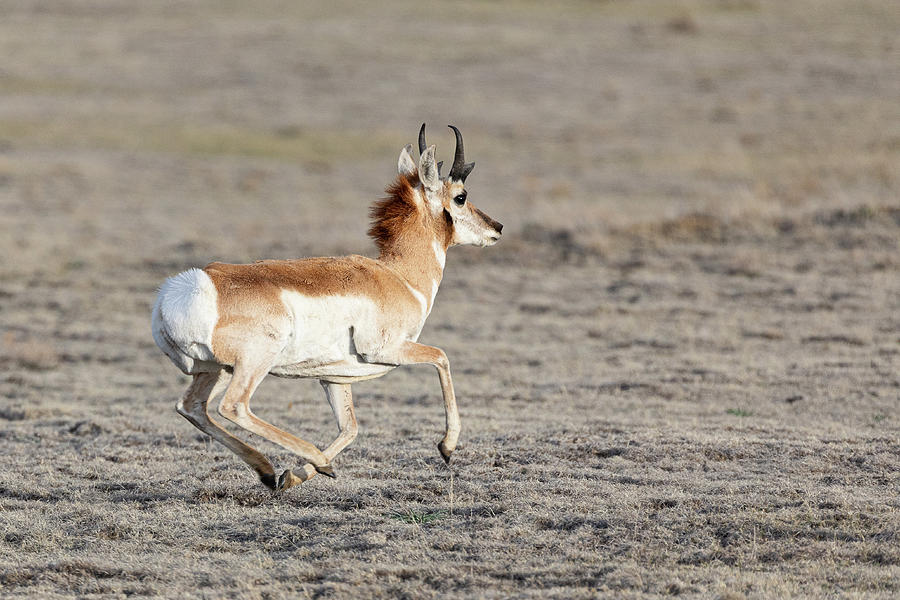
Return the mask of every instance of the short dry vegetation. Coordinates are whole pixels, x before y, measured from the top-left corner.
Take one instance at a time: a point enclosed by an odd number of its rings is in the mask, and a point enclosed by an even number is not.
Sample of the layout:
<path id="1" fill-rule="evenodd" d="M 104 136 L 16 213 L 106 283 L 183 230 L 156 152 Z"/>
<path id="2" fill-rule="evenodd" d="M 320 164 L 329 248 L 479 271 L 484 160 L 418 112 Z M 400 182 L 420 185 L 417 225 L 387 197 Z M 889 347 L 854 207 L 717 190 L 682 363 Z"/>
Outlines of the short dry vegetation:
<path id="1" fill-rule="evenodd" d="M 0 440 L 0 595 L 30 597 L 326 598 L 521 597 L 896 597 L 900 592 L 900 247 L 900 105 L 899 14 L 892 2 L 721 0 L 543 3 L 220 3 L 57 2 L 7 5 L 0 25 Z M 492 249 L 455 249 L 422 341 L 443 347 L 451 358 L 463 422 L 462 444 L 448 470 L 435 449 L 443 421 L 437 378 L 430 369 L 403 369 L 355 388 L 361 435 L 336 461 L 337 480 L 316 480 L 274 497 L 228 451 L 204 437 L 172 410 L 187 381 L 155 347 L 149 333 L 149 307 L 164 276 L 208 262 L 373 251 L 365 238 L 367 207 L 393 175 L 396 156 L 424 119 L 443 159 L 452 151 L 447 121 L 460 125 L 476 169 L 469 179 L 470 199 L 506 225 L 502 242 Z M 323 446 L 336 429 L 320 388 L 313 382 L 270 379 L 258 391 L 254 407 L 263 417 Z M 282 468 L 297 467 L 296 458 L 260 442 Z"/>

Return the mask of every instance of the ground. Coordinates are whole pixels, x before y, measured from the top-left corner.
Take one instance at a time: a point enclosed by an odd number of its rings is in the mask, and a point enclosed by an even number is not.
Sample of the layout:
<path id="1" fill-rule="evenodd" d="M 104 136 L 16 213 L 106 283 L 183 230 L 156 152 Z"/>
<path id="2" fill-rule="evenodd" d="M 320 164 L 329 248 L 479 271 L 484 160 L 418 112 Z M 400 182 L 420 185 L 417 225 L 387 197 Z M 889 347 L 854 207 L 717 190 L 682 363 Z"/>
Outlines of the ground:
<path id="1" fill-rule="evenodd" d="M 900 202 L 900 12 L 894 2 L 712 0 L 545 3 L 152 3 L 57 1 L 7 5 L 0 32 L 0 454 L 0 595 L 42 597 L 170 596 L 183 598 L 380 597 L 896 597 L 900 592 Z M 334 462 L 338 479 L 318 478 L 274 497 L 230 452 L 206 439 L 173 409 L 187 382 L 151 341 L 149 315 L 157 286 L 170 274 L 209 262 L 368 252 L 367 209 L 395 173 L 396 157 L 424 120 L 443 160 L 453 153 L 447 122 L 461 127 L 475 169 L 468 182 L 470 200 L 505 225 L 502 243 L 489 249 L 451 249 L 443 286 L 420 340 L 443 348 L 450 358 L 462 416 L 461 444 L 448 469 L 436 450 L 444 421 L 437 375 L 428 367 L 406 368 L 354 387 L 361 434 Z M 317 383 L 268 378 L 253 401 L 259 415 L 324 447 L 337 432 Z M 254 439 L 283 468 L 300 466 L 295 456 Z"/>

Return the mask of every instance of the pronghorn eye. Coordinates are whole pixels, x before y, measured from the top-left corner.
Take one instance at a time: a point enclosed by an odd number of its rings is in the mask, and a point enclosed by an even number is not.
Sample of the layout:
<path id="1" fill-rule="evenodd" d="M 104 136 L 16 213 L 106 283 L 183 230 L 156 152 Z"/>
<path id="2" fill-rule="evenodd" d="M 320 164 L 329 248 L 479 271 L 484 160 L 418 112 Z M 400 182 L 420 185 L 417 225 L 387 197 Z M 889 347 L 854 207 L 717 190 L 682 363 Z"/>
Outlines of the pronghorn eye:
<path id="1" fill-rule="evenodd" d="M 464 193 L 458 195 L 454 197 L 454 201 L 458 206 L 462 206 L 465 204 L 467 195 L 464 191 Z"/>

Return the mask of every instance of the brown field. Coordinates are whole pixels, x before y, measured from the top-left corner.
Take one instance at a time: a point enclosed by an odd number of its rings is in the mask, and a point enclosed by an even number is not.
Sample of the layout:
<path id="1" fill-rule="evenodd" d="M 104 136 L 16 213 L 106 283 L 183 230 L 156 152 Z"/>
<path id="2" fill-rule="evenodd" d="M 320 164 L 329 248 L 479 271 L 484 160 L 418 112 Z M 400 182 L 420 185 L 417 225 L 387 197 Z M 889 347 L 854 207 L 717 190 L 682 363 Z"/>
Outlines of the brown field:
<path id="1" fill-rule="evenodd" d="M 896 1 L 733 0 L 401 3 L 22 1 L 4 4 L 0 24 L 0 448 L 0 597 L 295 598 L 551 597 L 894 598 L 900 594 L 900 13 Z M 451 250 L 445 279 L 421 341 L 444 348 L 451 359 L 463 423 L 460 448 L 448 470 L 434 447 L 444 427 L 439 385 L 432 368 L 406 368 L 354 387 L 361 434 L 335 462 L 337 480 L 319 478 L 273 497 L 229 451 L 205 438 L 172 409 L 188 381 L 154 345 L 148 325 L 156 286 L 179 270 L 204 263 L 375 251 L 365 236 L 368 206 L 395 174 L 397 156 L 424 120 L 445 161 L 453 151 L 447 122 L 463 129 L 468 157 L 478 163 L 467 188 L 474 203 L 507 226 L 499 246 Z M 337 431 L 317 383 L 268 378 L 254 398 L 259 415 L 324 447 Z M 299 466 L 300 460 L 256 438 L 282 469 Z"/>

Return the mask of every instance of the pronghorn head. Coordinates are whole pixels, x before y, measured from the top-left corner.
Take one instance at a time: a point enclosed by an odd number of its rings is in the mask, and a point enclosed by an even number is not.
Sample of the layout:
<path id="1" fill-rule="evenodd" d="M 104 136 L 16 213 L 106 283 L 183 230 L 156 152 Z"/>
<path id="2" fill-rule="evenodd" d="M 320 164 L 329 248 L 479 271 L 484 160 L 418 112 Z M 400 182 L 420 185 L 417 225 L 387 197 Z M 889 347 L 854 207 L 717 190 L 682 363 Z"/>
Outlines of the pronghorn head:
<path id="1" fill-rule="evenodd" d="M 470 245 L 489 246 L 495 244 L 500 238 L 502 225 L 477 208 L 468 201 L 465 180 L 474 167 L 474 163 L 466 163 L 462 135 L 456 127 L 449 125 L 456 135 L 456 150 L 453 164 L 447 176 L 442 178 L 440 172 L 443 162 L 435 163 L 435 146 L 426 147 L 425 138 L 425 125 L 423 122 L 418 139 L 420 155 L 418 168 L 410 154 L 411 146 L 404 147 L 398 162 L 398 169 L 401 175 L 410 176 L 417 174 L 422 186 L 426 204 L 436 221 L 443 221 L 443 226 L 449 229 L 449 238 L 448 245 Z"/>

